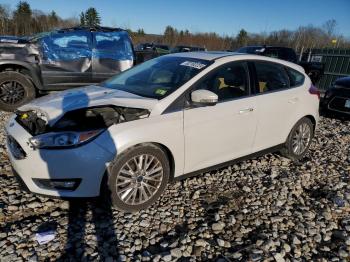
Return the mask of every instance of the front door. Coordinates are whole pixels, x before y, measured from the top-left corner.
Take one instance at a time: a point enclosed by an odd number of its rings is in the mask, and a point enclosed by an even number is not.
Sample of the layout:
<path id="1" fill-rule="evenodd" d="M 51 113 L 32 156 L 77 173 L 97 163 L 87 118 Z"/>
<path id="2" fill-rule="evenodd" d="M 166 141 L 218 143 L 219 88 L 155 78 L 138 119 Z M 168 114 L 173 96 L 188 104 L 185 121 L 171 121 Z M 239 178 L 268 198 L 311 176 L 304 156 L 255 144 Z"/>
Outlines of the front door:
<path id="1" fill-rule="evenodd" d="M 184 110 L 185 158 L 185 173 L 188 173 L 218 164 L 250 154 L 256 130 L 256 114 L 255 110 L 256 98 L 250 96 L 250 87 L 247 66 L 245 62 L 233 62 L 222 66 L 209 76 L 198 83 L 194 89 L 206 89 L 214 92 L 218 95 L 219 101 L 215 106 L 197 107 L 190 107 Z"/>
<path id="2" fill-rule="evenodd" d="M 91 72 L 92 68 L 91 51 L 91 33 L 86 31 L 58 31 L 49 34 L 41 39 L 42 56 L 40 65 L 42 73 L 43 84 L 49 89 L 58 90 L 70 87 L 85 85 L 91 82 Z"/>

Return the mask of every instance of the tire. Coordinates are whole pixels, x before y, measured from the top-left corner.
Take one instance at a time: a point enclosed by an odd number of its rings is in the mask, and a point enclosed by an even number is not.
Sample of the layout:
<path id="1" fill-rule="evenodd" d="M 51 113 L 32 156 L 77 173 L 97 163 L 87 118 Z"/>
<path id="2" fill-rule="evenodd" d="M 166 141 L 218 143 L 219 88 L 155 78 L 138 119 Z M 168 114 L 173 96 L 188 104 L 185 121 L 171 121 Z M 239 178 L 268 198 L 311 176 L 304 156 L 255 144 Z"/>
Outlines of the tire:
<path id="1" fill-rule="evenodd" d="M 153 144 L 143 144 L 138 146 L 130 148 L 121 154 L 113 161 L 108 169 L 107 188 L 109 192 L 109 198 L 112 205 L 119 210 L 129 212 L 136 212 L 147 208 L 151 205 L 158 199 L 165 189 L 168 183 L 170 175 L 170 168 L 169 161 L 165 152 L 159 147 Z M 134 161 L 134 157 L 138 163 L 143 163 L 143 169 L 137 169 Z M 161 171 L 150 174 L 151 170 L 157 170 L 162 167 L 162 173 Z M 142 189 L 147 194 L 148 200 L 141 193 Z M 130 169 L 134 173 L 130 175 Z M 140 161 L 141 156 L 143 156 L 143 160 Z M 149 186 L 146 188 L 145 183 Z M 148 173 L 143 170 L 148 170 Z M 152 157 L 155 158 L 151 161 Z M 146 165 L 150 163 L 148 167 Z"/>
<path id="2" fill-rule="evenodd" d="M 22 105 L 30 101 L 35 98 L 36 94 L 35 88 L 33 84 L 30 79 L 26 76 L 18 72 L 12 71 L 6 71 L 0 73 L 0 110 L 7 111 L 13 111 Z"/>
<path id="3" fill-rule="evenodd" d="M 314 126 L 310 119 L 305 117 L 304 117 L 297 122 L 292 129 L 288 137 L 283 149 L 281 150 L 281 154 L 286 157 L 296 161 L 304 157 L 309 148 L 313 138 L 314 134 Z M 295 137 L 303 131 L 301 130 L 305 130 L 306 133 L 304 139 L 299 140 Z M 303 140 L 304 144 L 304 146 L 302 147 L 297 147 L 300 149 L 296 149 L 297 145 L 297 141 Z"/>

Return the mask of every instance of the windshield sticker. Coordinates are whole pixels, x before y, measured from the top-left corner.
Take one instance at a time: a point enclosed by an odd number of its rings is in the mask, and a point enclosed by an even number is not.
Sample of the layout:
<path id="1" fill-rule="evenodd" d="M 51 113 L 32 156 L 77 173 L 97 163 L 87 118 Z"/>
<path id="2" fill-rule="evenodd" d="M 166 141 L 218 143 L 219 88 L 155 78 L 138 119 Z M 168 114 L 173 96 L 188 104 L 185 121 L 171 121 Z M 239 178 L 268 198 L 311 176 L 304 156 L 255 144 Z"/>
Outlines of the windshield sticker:
<path id="1" fill-rule="evenodd" d="M 155 94 L 159 95 L 163 95 L 162 96 L 166 94 L 167 92 L 167 90 L 163 89 L 156 89 Z"/>
<path id="2" fill-rule="evenodd" d="M 180 64 L 181 65 L 186 66 L 198 69 L 201 69 L 206 66 L 206 65 L 199 62 L 196 62 L 186 61 Z"/>

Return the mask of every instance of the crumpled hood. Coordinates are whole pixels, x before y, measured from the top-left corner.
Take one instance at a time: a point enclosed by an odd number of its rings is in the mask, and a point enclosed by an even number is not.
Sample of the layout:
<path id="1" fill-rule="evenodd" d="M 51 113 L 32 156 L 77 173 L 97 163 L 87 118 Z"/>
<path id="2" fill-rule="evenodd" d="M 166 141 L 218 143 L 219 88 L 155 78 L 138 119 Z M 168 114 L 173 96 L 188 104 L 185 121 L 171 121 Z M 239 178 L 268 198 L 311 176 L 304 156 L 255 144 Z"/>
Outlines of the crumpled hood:
<path id="1" fill-rule="evenodd" d="M 57 122 L 66 112 L 72 111 L 78 109 L 96 106 L 111 105 L 134 108 L 139 108 L 151 110 L 158 101 L 157 99 L 146 98 L 120 90 L 116 90 L 99 86 L 87 86 L 89 87 L 77 88 L 55 93 L 36 99 L 18 109 L 20 111 L 36 111 L 44 115 L 49 125 L 51 126 Z"/>

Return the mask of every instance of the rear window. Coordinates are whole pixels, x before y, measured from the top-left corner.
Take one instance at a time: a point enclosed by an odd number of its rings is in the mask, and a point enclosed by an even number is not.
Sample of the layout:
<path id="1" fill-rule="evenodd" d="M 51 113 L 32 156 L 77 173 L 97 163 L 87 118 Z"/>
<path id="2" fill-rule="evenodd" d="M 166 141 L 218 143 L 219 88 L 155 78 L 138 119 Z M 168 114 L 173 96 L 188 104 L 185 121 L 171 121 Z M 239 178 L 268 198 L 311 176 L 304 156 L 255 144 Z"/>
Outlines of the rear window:
<path id="1" fill-rule="evenodd" d="M 97 53 L 93 54 L 100 58 L 119 60 L 133 60 L 133 52 L 130 40 L 127 33 L 124 31 L 117 31 L 115 32 L 94 32 L 95 40 L 95 48 L 97 49 Z"/>
<path id="2" fill-rule="evenodd" d="M 276 49 L 266 49 L 266 50 L 263 54 L 266 56 L 273 58 L 278 58 L 276 59 L 280 58 L 279 53 L 280 52 Z"/>
<path id="3" fill-rule="evenodd" d="M 290 82 L 290 86 L 293 87 L 299 86 L 303 84 L 305 79 L 304 75 L 301 73 L 293 69 L 287 67 L 286 69 L 289 77 Z"/>
<path id="4" fill-rule="evenodd" d="M 268 62 L 264 62 L 256 61 L 255 64 L 256 72 L 258 81 L 258 85 L 259 93 L 269 92 L 272 91 L 283 90 L 289 88 L 289 80 L 285 70 L 284 69 L 282 65 L 274 63 Z"/>

